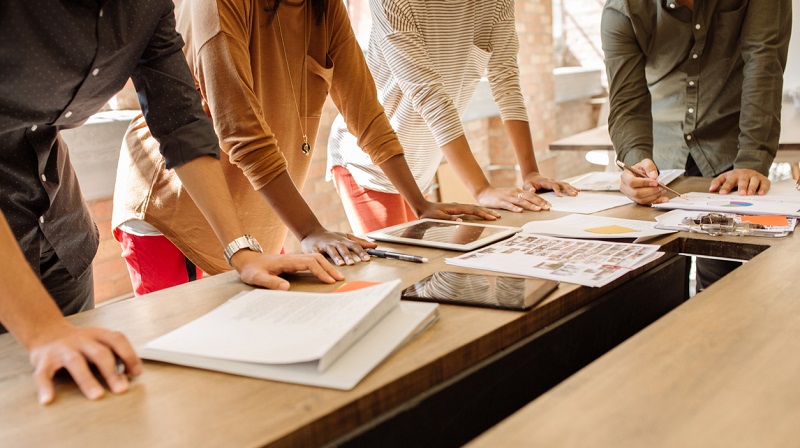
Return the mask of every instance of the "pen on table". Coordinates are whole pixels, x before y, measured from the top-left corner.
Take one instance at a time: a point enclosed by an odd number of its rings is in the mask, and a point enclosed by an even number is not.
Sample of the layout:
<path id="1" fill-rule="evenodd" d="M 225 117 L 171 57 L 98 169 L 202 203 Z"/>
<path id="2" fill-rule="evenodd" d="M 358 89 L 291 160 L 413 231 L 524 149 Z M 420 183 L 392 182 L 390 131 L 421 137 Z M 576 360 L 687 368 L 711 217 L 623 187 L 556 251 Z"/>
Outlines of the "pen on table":
<path id="1" fill-rule="evenodd" d="M 642 178 L 648 178 L 648 176 L 644 173 L 627 165 L 623 162 L 617 159 L 616 163 L 619 167 L 632 173 L 637 177 Z M 670 192 L 683 199 L 688 200 L 684 195 L 668 187 L 661 182 L 657 182 L 658 186 Z"/>
<path id="2" fill-rule="evenodd" d="M 428 261 L 427 258 L 414 255 L 398 253 L 375 249 L 365 249 L 369 255 L 374 256 L 381 258 L 385 258 L 396 259 L 410 262 L 423 263 Z"/>

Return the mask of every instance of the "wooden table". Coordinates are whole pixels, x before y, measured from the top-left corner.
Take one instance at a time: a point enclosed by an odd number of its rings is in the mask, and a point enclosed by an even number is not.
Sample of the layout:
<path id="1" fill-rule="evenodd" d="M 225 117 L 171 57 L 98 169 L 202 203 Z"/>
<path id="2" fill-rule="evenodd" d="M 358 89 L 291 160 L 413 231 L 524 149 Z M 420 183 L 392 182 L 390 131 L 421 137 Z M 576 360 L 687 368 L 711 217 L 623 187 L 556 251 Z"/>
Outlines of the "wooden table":
<path id="1" fill-rule="evenodd" d="M 153 362 L 145 363 L 145 373 L 133 382 L 128 394 L 107 397 L 97 402 L 87 401 L 68 378 L 58 380 L 56 402 L 47 407 L 38 406 L 26 352 L 8 335 L 0 336 L 0 437 L 3 446 L 315 446 L 327 444 L 399 446 L 464 443 L 484 431 L 687 299 L 686 258 L 673 254 L 684 250 L 682 239 L 673 235 L 660 240 L 671 253 L 600 289 L 565 284 L 529 313 L 441 305 L 441 320 L 377 368 L 352 391 L 339 391 L 260 380 Z M 103 326 L 123 331 L 135 345 L 142 344 L 211 310 L 236 293 L 250 289 L 228 273 L 69 317 L 74 324 Z M 382 259 L 342 269 L 349 280 L 386 280 L 400 277 L 404 287 L 444 267 L 443 260 L 454 252 L 394 246 L 398 249 L 428 257 L 432 261 L 422 265 Z M 531 219 L 552 219 L 563 213 L 503 213 L 502 225 L 520 225 Z M 656 214 L 653 209 L 631 205 L 607 211 L 606 215 L 648 219 Z M 293 289 L 328 292 L 339 285 L 322 285 L 306 277 L 294 277 Z"/>
<path id="2" fill-rule="evenodd" d="M 470 447 L 526 446 L 561 447 L 776 447 L 798 446 L 800 439 L 800 258 L 800 239 L 796 235 L 768 242 L 770 246 L 739 268 L 545 394 L 473 442 Z M 713 252 L 729 252 L 741 248 L 736 239 L 718 239 Z"/>
<path id="3" fill-rule="evenodd" d="M 784 102 L 782 106 L 781 119 L 782 123 L 779 144 L 779 153 L 778 158 L 785 158 L 794 157 L 794 161 L 800 160 L 800 110 L 796 109 L 791 102 Z M 614 150 L 607 125 L 603 125 L 553 142 L 548 146 L 552 150 L 578 150 L 582 151 L 601 150 Z"/>

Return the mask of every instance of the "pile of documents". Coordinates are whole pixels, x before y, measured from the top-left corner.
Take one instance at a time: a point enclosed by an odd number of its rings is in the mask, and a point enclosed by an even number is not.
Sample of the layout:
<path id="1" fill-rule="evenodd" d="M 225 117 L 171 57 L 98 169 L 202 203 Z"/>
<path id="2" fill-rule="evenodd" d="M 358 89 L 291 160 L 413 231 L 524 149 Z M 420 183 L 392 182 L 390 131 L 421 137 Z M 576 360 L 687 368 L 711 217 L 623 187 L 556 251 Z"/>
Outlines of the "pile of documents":
<path id="1" fill-rule="evenodd" d="M 401 281 L 395 280 L 358 290 L 338 293 L 312 293 L 264 290 L 255 290 L 238 295 L 201 317 L 148 343 L 138 351 L 142 358 L 266 379 L 346 390 L 351 389 L 384 359 L 436 320 L 439 306 L 434 303 L 400 302 Z"/>

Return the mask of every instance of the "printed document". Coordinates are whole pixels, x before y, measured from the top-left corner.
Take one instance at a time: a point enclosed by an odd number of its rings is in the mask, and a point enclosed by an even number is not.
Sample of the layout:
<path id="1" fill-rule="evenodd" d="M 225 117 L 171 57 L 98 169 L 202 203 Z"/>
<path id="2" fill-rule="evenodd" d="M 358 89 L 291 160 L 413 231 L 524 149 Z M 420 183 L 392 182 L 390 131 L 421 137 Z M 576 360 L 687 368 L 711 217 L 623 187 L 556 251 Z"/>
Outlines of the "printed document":
<path id="1" fill-rule="evenodd" d="M 400 304 L 400 279 L 359 290 L 339 293 L 308 293 L 283 291 L 255 290 L 236 296 L 205 315 L 147 344 L 138 351 L 143 358 L 269 379 L 344 389 L 351 388 L 393 351 L 435 320 L 437 312 L 436 306 L 424 308 Z"/>
<path id="2" fill-rule="evenodd" d="M 573 214 L 555 219 L 531 221 L 522 226 L 522 233 L 545 235 L 559 237 L 589 239 L 628 239 L 639 242 L 665 234 L 674 233 L 674 230 L 665 230 L 656 228 L 657 222 L 598 216 L 590 216 L 578 214 Z"/>
<path id="3" fill-rule="evenodd" d="M 565 180 L 575 187 L 583 191 L 619 191 L 621 171 L 613 171 L 611 172 L 600 171 L 588 173 Z M 661 170 L 657 180 L 666 185 L 681 176 L 686 171 L 678 169 L 671 169 L 669 170 Z"/>
<path id="4" fill-rule="evenodd" d="M 519 234 L 511 238 L 463 255 L 445 260 L 446 264 L 477 269 L 481 269 L 561 281 L 593 287 L 604 286 L 628 272 L 662 256 L 657 245 L 628 244 L 588 240 L 567 239 L 527 234 Z"/>
<path id="5" fill-rule="evenodd" d="M 549 192 L 538 195 L 552 204 L 551 210 L 555 211 L 586 214 L 590 214 L 612 208 L 633 203 L 633 201 L 620 193 L 581 192 L 576 196 L 563 195 L 562 197 L 558 197 L 554 192 Z"/>
<path id="6" fill-rule="evenodd" d="M 684 195 L 688 199 L 674 198 L 668 202 L 653 205 L 653 207 L 663 209 L 676 209 L 706 211 L 725 213 L 734 213 L 742 215 L 781 215 L 791 217 L 800 217 L 800 197 L 762 196 L 741 196 L 735 193 L 724 195 L 692 192 Z"/>

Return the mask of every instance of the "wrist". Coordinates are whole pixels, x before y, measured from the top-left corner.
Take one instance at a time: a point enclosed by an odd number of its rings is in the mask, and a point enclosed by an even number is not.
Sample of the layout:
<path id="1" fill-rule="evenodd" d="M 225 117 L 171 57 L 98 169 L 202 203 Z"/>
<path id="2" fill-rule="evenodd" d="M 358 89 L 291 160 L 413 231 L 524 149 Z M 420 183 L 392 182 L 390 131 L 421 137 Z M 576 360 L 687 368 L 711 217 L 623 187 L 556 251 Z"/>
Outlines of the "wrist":
<path id="1" fill-rule="evenodd" d="M 233 240 L 224 248 L 223 255 L 227 263 L 232 267 L 238 269 L 233 262 L 235 258 L 243 258 L 236 256 L 244 252 L 249 252 L 253 254 L 264 252 L 257 240 L 249 234 L 246 234 Z"/>

